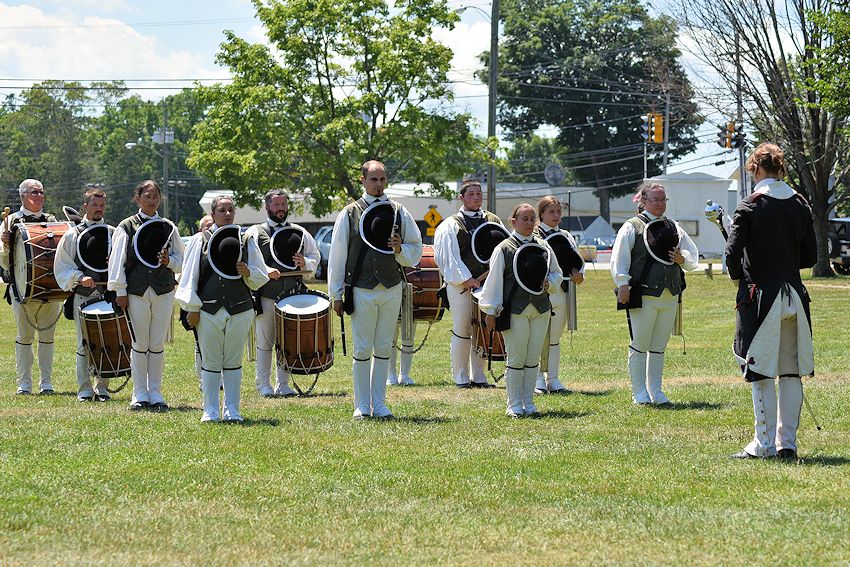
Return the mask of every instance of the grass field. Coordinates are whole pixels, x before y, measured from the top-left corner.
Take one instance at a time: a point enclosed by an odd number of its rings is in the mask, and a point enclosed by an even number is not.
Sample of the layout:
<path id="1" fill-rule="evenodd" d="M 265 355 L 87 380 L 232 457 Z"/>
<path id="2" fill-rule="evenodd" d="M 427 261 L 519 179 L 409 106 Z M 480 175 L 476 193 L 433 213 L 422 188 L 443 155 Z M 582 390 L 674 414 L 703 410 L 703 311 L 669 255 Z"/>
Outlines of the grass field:
<path id="1" fill-rule="evenodd" d="M 670 410 L 632 406 L 625 367 L 628 336 L 624 315 L 614 310 L 611 278 L 605 271 L 591 272 L 579 291 L 579 331 L 562 340 L 562 378 L 574 394 L 539 397 L 540 419 L 509 420 L 504 416 L 505 390 L 456 390 L 448 376 L 450 316 L 435 326 L 426 347 L 414 358 L 415 387 L 390 389 L 387 400 L 398 420 L 353 422 L 349 359 L 338 348 L 335 366 L 320 378 L 315 397 L 266 401 L 253 388 L 253 363 L 246 363 L 243 396 L 244 425 L 200 424 L 200 396 L 192 369 L 192 339 L 177 326 L 175 343 L 167 346 L 165 396 L 173 408 L 168 414 L 130 413 L 127 389 L 108 404 L 80 404 L 75 401 L 73 330 L 68 320 L 59 324 L 54 381 L 58 396 L 14 396 L 14 326 L 8 309 L 0 310 L 0 325 L 6 331 L 0 353 L 0 566 L 73 564 L 96 565 L 459 564 L 483 565 L 642 564 L 847 564 L 850 559 L 850 361 L 847 320 L 850 313 L 850 278 L 807 282 L 812 299 L 817 377 L 806 382 L 806 393 L 824 429 L 818 432 L 804 411 L 799 436 L 800 464 L 728 460 L 753 435 L 750 390 L 737 375 L 732 355 L 734 287 L 724 276 L 689 275 L 685 312 L 686 354 L 680 338 L 671 339 L 665 372 L 665 391 L 676 405 Z"/>

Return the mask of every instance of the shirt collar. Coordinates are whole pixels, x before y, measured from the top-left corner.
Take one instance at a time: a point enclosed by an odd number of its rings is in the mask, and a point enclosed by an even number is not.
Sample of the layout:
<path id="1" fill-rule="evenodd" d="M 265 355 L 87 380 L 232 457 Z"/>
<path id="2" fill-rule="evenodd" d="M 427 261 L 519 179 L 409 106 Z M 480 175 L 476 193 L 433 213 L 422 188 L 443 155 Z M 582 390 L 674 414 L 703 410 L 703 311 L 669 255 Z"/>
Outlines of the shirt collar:
<path id="1" fill-rule="evenodd" d="M 82 220 L 82 224 L 86 226 L 94 226 L 104 224 L 104 223 L 103 219 L 102 219 L 98 221 L 91 220 L 86 216 L 84 216 Z"/>
<path id="2" fill-rule="evenodd" d="M 649 211 L 645 210 L 640 214 L 646 215 L 645 216 L 651 220 L 655 220 L 664 218 L 664 215 L 658 216 L 652 215 Z"/>
<path id="3" fill-rule="evenodd" d="M 25 216 L 32 216 L 39 217 L 44 215 L 43 210 L 37 212 L 31 211 L 27 209 L 22 205 L 20 209 L 21 214 Z"/>
<path id="4" fill-rule="evenodd" d="M 793 197 L 795 192 L 792 188 L 785 183 L 773 178 L 765 178 L 755 185 L 754 189 L 754 193 L 758 193 L 780 199 L 787 199 Z"/>
<path id="5" fill-rule="evenodd" d="M 480 208 L 478 211 L 471 211 L 463 207 L 460 208 L 461 213 L 468 217 L 475 218 L 483 218 L 483 212 Z"/>
<path id="6" fill-rule="evenodd" d="M 368 194 L 364 192 L 363 197 L 368 206 L 377 201 L 388 201 L 388 198 L 385 192 L 382 197 L 375 197 Z"/>
<path id="7" fill-rule="evenodd" d="M 272 218 L 267 218 L 266 221 L 267 225 L 274 230 L 280 229 L 289 226 L 289 222 L 287 221 L 280 223 L 271 219 Z"/>
<path id="8" fill-rule="evenodd" d="M 528 237 L 525 237 L 520 234 L 516 231 L 515 230 L 510 234 L 522 243 L 531 242 L 533 238 L 533 235 Z"/>
<path id="9" fill-rule="evenodd" d="M 146 220 L 153 219 L 159 219 L 160 217 L 157 210 L 153 216 L 149 216 L 144 213 L 143 213 L 141 209 L 140 208 L 138 214 L 142 219 Z"/>

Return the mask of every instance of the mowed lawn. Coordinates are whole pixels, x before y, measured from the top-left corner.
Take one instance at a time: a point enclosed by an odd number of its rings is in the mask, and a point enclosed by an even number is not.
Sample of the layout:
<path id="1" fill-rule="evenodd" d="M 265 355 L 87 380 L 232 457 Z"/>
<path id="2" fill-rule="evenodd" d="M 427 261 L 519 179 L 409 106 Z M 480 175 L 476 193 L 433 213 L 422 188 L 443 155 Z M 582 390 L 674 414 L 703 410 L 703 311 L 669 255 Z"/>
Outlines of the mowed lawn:
<path id="1" fill-rule="evenodd" d="M 731 353 L 735 287 L 725 276 L 690 275 L 685 298 L 685 340 L 671 339 L 665 372 L 665 391 L 675 403 L 673 410 L 632 406 L 626 372 L 627 328 L 623 312 L 615 312 L 610 275 L 592 270 L 579 290 L 579 331 L 562 338 L 562 378 L 573 394 L 537 397 L 540 419 L 509 420 L 504 416 L 505 390 L 457 390 L 449 377 L 450 316 L 436 325 L 414 363 L 415 387 L 391 387 L 387 398 L 397 420 L 353 422 L 349 356 L 344 358 L 338 342 L 335 366 L 320 377 L 314 396 L 304 399 L 262 399 L 253 387 L 253 363 L 246 361 L 242 409 L 245 425 L 200 424 L 200 395 L 193 370 L 192 337 L 175 324 L 175 342 L 168 345 L 164 393 L 173 410 L 164 414 L 129 412 L 129 386 L 106 405 L 75 402 L 74 333 L 71 323 L 62 319 L 58 332 L 53 396 L 14 396 L 14 327 L 10 309 L 0 309 L 0 327 L 6 330 L 0 350 L 0 565 L 124 565 L 435 564 L 500 565 L 621 564 L 845 564 L 850 562 L 850 345 L 850 278 L 811 281 L 817 376 L 806 382 L 806 394 L 823 429 L 818 432 L 804 410 L 799 436 L 801 463 L 729 460 L 752 436 L 752 405 L 749 387 L 738 376 Z"/>

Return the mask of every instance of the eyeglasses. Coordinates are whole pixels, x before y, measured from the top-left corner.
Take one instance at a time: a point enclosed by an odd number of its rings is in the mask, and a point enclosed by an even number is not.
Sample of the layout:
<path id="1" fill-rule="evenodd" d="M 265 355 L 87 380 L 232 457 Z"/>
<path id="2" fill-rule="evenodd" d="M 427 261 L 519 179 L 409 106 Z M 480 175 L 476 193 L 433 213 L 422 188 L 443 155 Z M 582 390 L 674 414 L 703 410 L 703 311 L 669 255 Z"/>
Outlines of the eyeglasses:
<path id="1" fill-rule="evenodd" d="M 663 203 L 669 201 L 669 199 L 668 198 L 665 198 L 661 199 L 644 199 L 645 202 L 658 204 Z"/>
<path id="2" fill-rule="evenodd" d="M 42 190 L 32 190 L 34 191 L 29 191 L 25 193 L 35 196 L 44 196 L 45 194 L 46 193 Z"/>

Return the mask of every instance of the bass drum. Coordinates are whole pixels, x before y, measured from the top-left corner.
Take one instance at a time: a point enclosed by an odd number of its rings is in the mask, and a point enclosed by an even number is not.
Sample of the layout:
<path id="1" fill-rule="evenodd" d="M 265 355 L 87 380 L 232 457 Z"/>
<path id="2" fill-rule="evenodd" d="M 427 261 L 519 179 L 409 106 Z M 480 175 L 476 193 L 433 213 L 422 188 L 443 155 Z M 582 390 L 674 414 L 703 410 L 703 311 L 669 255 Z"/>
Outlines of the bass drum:
<path id="1" fill-rule="evenodd" d="M 436 265 L 433 245 L 423 245 L 422 258 L 415 268 L 404 267 L 404 271 L 407 282 L 413 285 L 412 314 L 414 321 L 437 322 L 442 318 L 445 307 L 437 294 L 443 283 L 442 275 Z"/>
<path id="2" fill-rule="evenodd" d="M 334 362 L 332 320 L 330 299 L 326 294 L 316 291 L 308 291 L 284 297 L 277 302 L 275 311 L 276 331 L 276 341 L 278 364 L 283 366 L 289 373 L 300 375 L 318 374 L 330 368 Z"/>
<path id="3" fill-rule="evenodd" d="M 12 225 L 13 246 L 11 250 L 10 264 L 12 280 L 10 286 L 18 302 L 25 303 L 32 301 L 60 301 L 66 299 L 71 293 L 60 288 L 55 280 L 54 265 L 55 253 L 60 240 L 64 234 L 74 228 L 71 223 L 52 222 L 48 223 L 16 223 Z"/>

